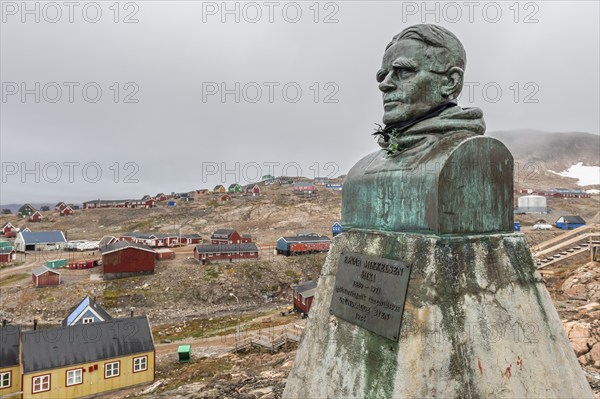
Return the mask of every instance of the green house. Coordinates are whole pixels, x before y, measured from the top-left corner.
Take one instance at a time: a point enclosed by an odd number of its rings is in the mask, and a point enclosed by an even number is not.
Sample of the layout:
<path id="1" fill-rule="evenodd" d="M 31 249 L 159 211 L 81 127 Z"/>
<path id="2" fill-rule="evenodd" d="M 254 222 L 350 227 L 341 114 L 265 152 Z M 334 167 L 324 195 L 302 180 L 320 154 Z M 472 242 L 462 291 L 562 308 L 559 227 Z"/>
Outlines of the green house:
<path id="1" fill-rule="evenodd" d="M 230 193 L 241 193 L 243 190 L 242 186 L 240 184 L 234 183 L 229 186 L 228 191 Z"/>
<path id="2" fill-rule="evenodd" d="M 183 344 L 185 345 L 179 345 L 178 349 L 178 353 L 179 363 L 190 362 L 191 356 L 191 345 L 187 344 Z"/>

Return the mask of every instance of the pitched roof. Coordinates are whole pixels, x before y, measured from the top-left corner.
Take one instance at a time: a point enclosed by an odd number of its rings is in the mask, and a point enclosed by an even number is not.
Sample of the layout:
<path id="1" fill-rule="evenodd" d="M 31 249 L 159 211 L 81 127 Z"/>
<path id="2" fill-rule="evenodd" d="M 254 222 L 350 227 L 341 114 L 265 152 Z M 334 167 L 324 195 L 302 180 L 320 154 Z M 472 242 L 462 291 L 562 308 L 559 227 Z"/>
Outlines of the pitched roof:
<path id="1" fill-rule="evenodd" d="M 327 241 L 331 241 L 330 237 L 325 236 L 311 235 L 303 235 L 301 236 L 285 236 L 280 238 L 289 243 L 290 242 L 310 242 Z"/>
<path id="2" fill-rule="evenodd" d="M 212 238 L 216 238 L 223 239 L 228 238 L 236 231 L 233 229 L 218 229 L 214 231 L 211 237 Z"/>
<path id="3" fill-rule="evenodd" d="M 23 239 L 26 244 L 32 244 L 55 243 L 62 243 L 67 242 L 62 231 L 47 231 L 39 232 L 21 231 L 20 233 Z"/>
<path id="4" fill-rule="evenodd" d="M 14 247 L 10 246 L 6 246 L 4 247 L 0 247 L 0 254 L 15 252 Z"/>
<path id="5" fill-rule="evenodd" d="M 43 274 L 47 272 L 49 272 L 60 275 L 60 273 L 55 270 L 49 268 L 45 266 L 41 266 L 32 270 L 32 274 L 36 276 L 42 275 Z"/>
<path id="6" fill-rule="evenodd" d="M 64 367 L 71 365 L 86 363 L 146 352 L 154 351 L 154 343 L 149 323 L 146 316 L 124 318 L 89 324 L 81 324 L 22 332 L 22 362 L 23 372 L 27 373 Z"/>
<path id="7" fill-rule="evenodd" d="M 258 252 L 258 246 L 254 243 L 243 243 L 239 244 L 228 244 L 220 245 L 204 244 L 196 246 L 196 251 L 200 253 L 223 253 L 246 252 Z"/>
<path id="8" fill-rule="evenodd" d="M 133 242 L 123 240 L 101 247 L 100 250 L 103 255 L 107 255 L 106 254 L 122 250 L 128 248 L 134 248 L 154 253 L 154 251 L 149 247 L 145 245 Z"/>
<path id="9" fill-rule="evenodd" d="M 118 241 L 118 239 L 116 237 L 112 236 L 104 236 L 99 242 L 99 247 L 107 246 L 110 243 L 114 241 Z"/>
<path id="10" fill-rule="evenodd" d="M 317 281 L 309 281 L 307 282 L 296 286 L 295 291 L 298 293 L 305 293 L 312 290 L 316 289 L 317 285 Z M 302 296 L 306 296 L 308 295 L 304 295 Z"/>
<path id="11" fill-rule="evenodd" d="M 579 216 L 562 216 L 562 219 L 563 217 L 565 223 L 574 224 L 584 224 L 586 223 L 584 219 Z"/>
<path id="12" fill-rule="evenodd" d="M 13 366 L 19 364 L 19 360 L 20 328 L 15 325 L 8 325 L 4 327 L 0 327 L 0 368 Z"/>
<path id="13" fill-rule="evenodd" d="M 77 319 L 85 309 L 89 307 L 100 317 L 104 320 L 109 320 L 113 318 L 95 301 L 86 295 L 86 297 L 77 305 L 73 307 L 70 311 L 68 316 L 63 320 L 62 325 L 65 326 L 69 325 Z"/>

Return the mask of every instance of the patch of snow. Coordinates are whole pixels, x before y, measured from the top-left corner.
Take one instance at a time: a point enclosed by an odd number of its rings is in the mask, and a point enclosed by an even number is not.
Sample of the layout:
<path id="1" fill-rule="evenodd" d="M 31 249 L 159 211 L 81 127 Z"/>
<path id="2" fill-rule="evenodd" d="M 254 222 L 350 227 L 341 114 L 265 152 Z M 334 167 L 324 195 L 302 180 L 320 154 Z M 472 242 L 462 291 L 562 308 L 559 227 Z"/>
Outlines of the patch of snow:
<path id="1" fill-rule="evenodd" d="M 555 172 L 549 169 L 549 172 L 554 173 L 561 176 L 566 177 L 578 179 L 578 186 L 596 185 L 600 184 L 600 166 L 584 166 L 582 162 L 579 162 L 566 170 L 562 172 Z"/>

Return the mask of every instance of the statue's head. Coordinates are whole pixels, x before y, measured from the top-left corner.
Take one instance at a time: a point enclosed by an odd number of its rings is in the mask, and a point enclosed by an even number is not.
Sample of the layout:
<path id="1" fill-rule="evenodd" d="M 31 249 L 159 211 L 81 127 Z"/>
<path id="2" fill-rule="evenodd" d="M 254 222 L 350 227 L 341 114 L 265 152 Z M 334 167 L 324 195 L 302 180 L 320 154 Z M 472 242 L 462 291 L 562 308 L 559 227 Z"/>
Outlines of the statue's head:
<path id="1" fill-rule="evenodd" d="M 466 63 L 466 53 L 461 43 L 456 36 L 446 29 L 437 25 L 421 24 L 407 28 L 393 38 L 386 48 L 383 58 L 382 67 L 377 73 L 378 86 L 383 93 L 384 112 L 383 121 L 386 125 L 410 120 L 436 106 L 456 99 L 462 91 L 464 71 Z"/>

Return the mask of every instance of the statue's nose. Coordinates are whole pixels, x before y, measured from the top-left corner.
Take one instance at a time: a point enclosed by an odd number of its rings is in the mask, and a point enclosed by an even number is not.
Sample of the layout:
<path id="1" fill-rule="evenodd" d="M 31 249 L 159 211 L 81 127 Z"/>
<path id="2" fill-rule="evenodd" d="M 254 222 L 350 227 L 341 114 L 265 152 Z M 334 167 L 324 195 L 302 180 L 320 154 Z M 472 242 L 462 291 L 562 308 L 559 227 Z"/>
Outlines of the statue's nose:
<path id="1" fill-rule="evenodd" d="M 390 71 L 385 77 L 383 81 L 379 84 L 379 89 L 383 92 L 387 92 L 393 90 L 397 87 L 395 83 L 393 82 L 392 77 L 392 72 L 394 71 Z"/>

